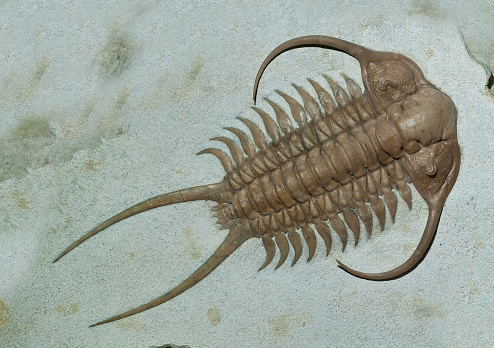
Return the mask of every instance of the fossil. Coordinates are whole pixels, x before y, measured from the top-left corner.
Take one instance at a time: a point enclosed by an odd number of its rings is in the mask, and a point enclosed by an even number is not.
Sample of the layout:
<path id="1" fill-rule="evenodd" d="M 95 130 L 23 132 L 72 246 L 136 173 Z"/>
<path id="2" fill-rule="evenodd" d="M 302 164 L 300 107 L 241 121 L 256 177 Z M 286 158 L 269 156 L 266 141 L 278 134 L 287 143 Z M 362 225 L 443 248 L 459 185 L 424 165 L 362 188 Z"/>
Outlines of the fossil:
<path id="1" fill-rule="evenodd" d="M 281 106 L 265 98 L 274 111 L 277 122 L 263 110 L 252 107 L 260 117 L 271 140 L 267 140 L 262 130 L 252 121 L 239 117 L 252 134 L 252 140 L 238 128 L 226 128 L 238 137 L 241 146 L 225 136 L 211 139 L 225 143 L 231 153 L 231 158 L 219 149 L 207 148 L 198 154 L 213 154 L 220 160 L 227 173 L 220 183 L 180 190 L 155 197 L 127 209 L 104 222 L 71 245 L 56 258 L 55 262 L 84 241 L 119 221 L 148 210 L 172 204 L 198 200 L 209 200 L 217 203 L 213 209 L 219 225 L 230 232 L 213 255 L 182 283 L 149 303 L 97 323 L 93 326 L 118 320 L 160 305 L 189 289 L 207 276 L 244 242 L 253 236 L 261 239 L 267 254 L 262 270 L 272 261 L 277 245 L 281 254 L 276 269 L 286 261 L 290 243 L 294 250 L 293 266 L 301 256 L 302 244 L 301 233 L 309 249 L 308 261 L 313 257 L 316 245 L 315 230 L 323 239 L 328 255 L 332 246 L 332 231 L 341 239 L 343 251 L 347 243 L 347 228 L 354 234 L 355 245 L 359 241 L 361 222 L 369 237 L 372 231 L 374 211 L 382 231 L 385 223 L 386 205 L 393 221 L 397 210 L 397 191 L 411 209 L 411 191 L 408 185 L 412 184 L 428 205 L 428 218 L 421 240 L 413 253 L 403 264 L 389 271 L 372 274 L 356 271 L 337 261 L 341 268 L 352 275 L 369 280 L 390 280 L 410 272 L 421 262 L 433 240 L 445 201 L 457 178 L 460 165 L 460 153 L 456 131 L 457 111 L 451 99 L 427 80 L 418 66 L 402 54 L 374 51 L 343 40 L 322 36 L 306 36 L 289 40 L 273 50 L 261 65 L 254 84 L 254 101 L 261 76 L 269 63 L 284 51 L 299 47 L 319 47 L 333 49 L 350 55 L 360 62 L 364 93 L 356 82 L 344 75 L 350 97 L 341 86 L 325 76 L 334 97 L 318 83 L 309 79 L 316 97 L 297 85 L 293 85 L 303 101 L 303 106 L 295 99 L 282 92 L 277 91 L 285 100 L 298 127 L 294 127 L 290 118 Z"/>

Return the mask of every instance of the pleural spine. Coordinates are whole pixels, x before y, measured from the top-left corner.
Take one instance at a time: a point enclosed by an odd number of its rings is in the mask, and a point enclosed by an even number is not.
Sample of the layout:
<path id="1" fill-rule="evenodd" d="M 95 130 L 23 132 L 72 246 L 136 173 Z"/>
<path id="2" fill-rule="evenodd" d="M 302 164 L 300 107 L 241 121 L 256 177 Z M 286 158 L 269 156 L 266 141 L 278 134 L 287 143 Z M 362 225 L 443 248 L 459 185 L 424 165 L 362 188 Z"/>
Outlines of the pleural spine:
<path id="1" fill-rule="evenodd" d="M 272 261 L 277 246 L 280 251 L 280 258 L 276 268 L 284 264 L 289 252 L 289 243 L 293 247 L 295 255 L 292 265 L 296 263 L 302 252 L 301 234 L 309 249 L 308 261 L 313 257 L 316 247 L 316 231 L 325 243 L 327 255 L 333 246 L 331 228 L 340 239 L 343 252 L 348 242 L 347 228 L 351 231 L 356 246 L 360 237 L 360 220 L 369 238 L 373 228 L 373 214 L 377 217 L 380 228 L 384 229 L 387 207 L 394 222 L 398 201 L 393 190 L 397 190 L 411 208 L 410 180 L 405 174 L 398 160 L 391 157 L 381 149 L 375 136 L 376 116 L 368 99 L 355 81 L 344 75 L 350 97 L 345 90 L 328 76 L 323 75 L 330 87 L 333 96 L 316 81 L 308 79 L 316 94 L 316 98 L 300 86 L 293 85 L 302 100 L 303 106 L 296 99 L 281 91 L 276 91 L 287 103 L 297 128 L 282 107 L 270 99 L 264 98 L 274 111 L 276 122 L 268 113 L 257 107 L 252 108 L 261 118 L 271 142 L 268 142 L 262 130 L 252 121 L 239 117 L 252 134 L 252 140 L 240 129 L 230 127 L 224 128 L 238 136 L 241 148 L 231 139 L 224 137 L 212 138 L 226 144 L 235 163 L 221 150 L 211 148 L 199 152 L 212 154 L 219 158 L 227 173 L 226 177 L 234 191 L 231 201 L 217 206 L 215 215 L 222 227 L 229 228 L 239 220 L 247 220 L 251 229 L 261 238 L 266 251 L 266 259 L 260 270 Z"/>

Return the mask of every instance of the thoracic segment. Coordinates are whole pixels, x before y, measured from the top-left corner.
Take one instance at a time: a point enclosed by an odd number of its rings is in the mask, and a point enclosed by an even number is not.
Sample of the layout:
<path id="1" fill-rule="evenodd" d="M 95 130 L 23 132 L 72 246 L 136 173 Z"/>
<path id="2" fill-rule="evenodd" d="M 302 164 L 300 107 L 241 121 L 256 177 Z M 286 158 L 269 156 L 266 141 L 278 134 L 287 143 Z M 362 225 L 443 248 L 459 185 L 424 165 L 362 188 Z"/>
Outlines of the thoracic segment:
<path id="1" fill-rule="evenodd" d="M 332 90 L 336 103 L 328 92 L 315 81 L 309 80 L 317 94 L 319 103 L 303 88 L 293 85 L 303 100 L 303 106 L 295 99 L 282 92 L 277 91 L 288 104 L 298 128 L 294 128 L 288 115 L 279 105 L 266 98 L 276 116 L 277 124 L 264 110 L 254 107 L 254 111 L 259 114 L 272 141 L 269 145 L 263 133 L 254 122 L 243 118 L 239 118 L 251 131 L 254 143 L 243 131 L 235 128 L 226 128 L 239 138 L 242 149 L 228 137 L 218 137 L 211 139 L 225 143 L 229 149 L 236 166 L 226 154 L 217 149 L 206 149 L 199 153 L 211 153 L 219 158 L 227 173 L 226 179 L 234 191 L 230 202 L 220 204 L 214 208 L 218 222 L 224 228 L 230 228 L 241 220 L 247 220 L 252 230 L 261 238 L 267 254 L 266 260 L 260 269 L 265 267 L 273 260 L 276 244 L 280 251 L 280 259 L 276 268 L 280 267 L 286 259 L 289 251 L 289 242 L 294 247 L 295 255 L 292 265 L 299 259 L 302 249 L 301 237 L 295 230 L 300 229 L 309 249 L 308 261 L 312 258 L 316 245 L 316 238 L 313 228 L 307 224 L 312 224 L 325 243 L 328 255 L 332 245 L 331 232 L 326 220 L 341 240 L 343 251 L 347 243 L 347 227 L 352 231 L 356 246 L 360 236 L 360 219 L 369 237 L 372 233 L 373 221 L 372 209 L 377 217 L 382 231 L 385 224 L 385 202 L 394 222 L 397 206 L 397 199 L 392 189 L 398 190 L 405 201 L 411 208 L 411 192 L 408 184 L 410 180 L 404 172 L 399 161 L 391 157 L 380 147 L 375 134 L 377 117 L 368 100 L 356 82 L 344 75 L 351 98 L 346 93 L 342 87 L 324 75 Z"/>

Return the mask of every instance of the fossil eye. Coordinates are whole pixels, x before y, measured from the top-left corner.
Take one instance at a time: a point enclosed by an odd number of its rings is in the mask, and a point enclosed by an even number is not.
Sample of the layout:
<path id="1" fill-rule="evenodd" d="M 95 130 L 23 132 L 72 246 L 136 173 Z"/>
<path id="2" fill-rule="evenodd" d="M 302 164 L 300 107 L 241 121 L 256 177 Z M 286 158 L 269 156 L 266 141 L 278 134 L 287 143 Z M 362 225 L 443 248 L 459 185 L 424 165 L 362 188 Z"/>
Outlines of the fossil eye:
<path id="1" fill-rule="evenodd" d="M 387 79 L 383 81 L 379 87 L 379 89 L 383 92 L 388 92 L 392 89 L 396 89 L 397 88 L 397 84 L 394 81 Z"/>

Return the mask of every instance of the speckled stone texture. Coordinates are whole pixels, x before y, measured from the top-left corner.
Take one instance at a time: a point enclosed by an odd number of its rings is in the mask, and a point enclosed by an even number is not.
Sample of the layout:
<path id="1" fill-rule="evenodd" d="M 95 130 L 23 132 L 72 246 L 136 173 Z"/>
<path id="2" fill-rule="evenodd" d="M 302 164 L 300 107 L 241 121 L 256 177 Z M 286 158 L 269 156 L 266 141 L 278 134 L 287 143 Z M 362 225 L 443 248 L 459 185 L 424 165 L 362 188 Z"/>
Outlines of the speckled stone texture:
<path id="1" fill-rule="evenodd" d="M 472 59 L 471 41 L 492 43 L 491 33 L 482 26 L 494 22 L 494 4 L 477 0 L 461 6 L 455 1 L 331 1 L 150 1 L 20 1 L 0 1 L 0 347 L 151 347 L 172 343 L 177 346 L 206 347 L 485 347 L 494 345 L 494 282 L 492 278 L 494 207 L 492 195 L 494 98 L 486 90 L 486 67 L 492 60 L 492 48 Z M 259 273 L 265 253 L 260 240 L 250 239 L 204 281 L 166 304 L 127 319 L 90 329 L 89 325 L 152 300 L 183 280 L 210 256 L 228 233 L 217 228 L 208 202 L 194 202 L 157 209 L 121 222 L 84 243 L 54 265 L 52 261 L 64 248 L 105 219 L 139 201 L 173 190 L 220 181 L 225 173 L 217 159 L 194 154 L 212 145 L 207 139 L 228 134 L 224 126 L 236 126 L 248 132 L 236 115 L 260 122 L 252 110 L 252 87 L 259 64 L 274 47 L 290 38 L 312 34 L 335 36 L 373 49 L 403 53 L 419 64 L 427 78 L 451 97 L 459 110 L 458 135 L 463 157 L 459 178 L 447 201 L 435 240 L 426 259 L 411 274 L 390 282 L 370 282 L 352 277 L 337 268 L 335 257 L 356 269 L 368 272 L 385 271 L 405 261 L 420 240 L 428 208 L 415 191 L 411 212 L 400 197 L 396 223 L 379 232 L 341 254 L 337 240 L 328 258 L 321 238 L 313 260 L 307 264 L 307 247 L 295 267 L 288 262 L 274 272 L 275 262 Z M 267 68 L 260 85 L 258 106 L 270 111 L 262 96 L 276 99 L 275 88 L 297 97 L 292 82 L 311 90 L 307 77 L 323 83 L 323 72 L 342 83 L 341 71 L 360 82 L 358 62 L 341 53 L 315 48 L 306 48 L 284 53 Z"/>

